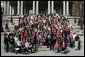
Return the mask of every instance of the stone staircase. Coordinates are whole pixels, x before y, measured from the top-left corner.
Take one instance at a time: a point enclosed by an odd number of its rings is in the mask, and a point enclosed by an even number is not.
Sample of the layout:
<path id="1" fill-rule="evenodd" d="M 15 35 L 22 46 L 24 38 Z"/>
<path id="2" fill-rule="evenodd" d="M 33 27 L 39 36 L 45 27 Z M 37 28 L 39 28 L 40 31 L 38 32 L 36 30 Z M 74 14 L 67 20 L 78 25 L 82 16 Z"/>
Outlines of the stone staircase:
<path id="1" fill-rule="evenodd" d="M 13 23 L 16 24 L 17 24 L 20 16 L 12 16 L 13 20 Z M 11 18 L 11 16 L 7 16 L 7 20 L 10 20 Z"/>
<path id="2" fill-rule="evenodd" d="M 6 22 L 8 23 L 8 27 L 9 26 L 12 28 L 10 29 L 15 29 L 13 28 L 12 27 L 15 27 L 13 26 L 19 23 L 18 22 L 20 16 L 12 16 L 14 25 L 13 25 L 11 26 L 9 24 L 9 22 L 11 18 L 11 16 L 3 16 L 2 19 L 2 25 L 4 29 L 5 27 Z M 2 33 L 0 34 L 5 34 L 3 33 Z M 5 32 L 5 29 L 4 30 Z"/>
<path id="3" fill-rule="evenodd" d="M 3 16 L 2 21 L 3 25 L 2 23 L 3 26 L 5 22 L 9 22 L 11 18 L 11 16 Z M 15 25 L 18 21 L 20 16 L 12 16 L 13 20 L 13 22 Z"/>
<path id="4" fill-rule="evenodd" d="M 66 19 L 67 17 L 70 21 L 71 26 L 72 24 L 73 30 L 74 35 L 75 33 L 79 33 L 80 31 L 80 26 L 76 25 L 78 24 L 78 19 L 79 17 L 66 16 Z M 12 16 L 14 25 L 17 24 L 20 16 Z M 11 18 L 11 16 L 3 16 L 3 22 L 2 23 L 6 20 L 8 20 L 8 22 Z M 76 24 L 74 21 L 75 17 L 76 19 Z M 3 25 L 4 25 L 4 24 L 3 23 Z M 83 32 L 83 34 L 84 34 L 84 33 Z"/>
<path id="5" fill-rule="evenodd" d="M 77 34 L 81 36 L 84 36 L 84 30 L 80 30 L 80 26 L 78 26 L 78 18 L 76 23 L 75 24 L 74 20 L 70 20 L 70 24 L 72 25 L 73 29 L 73 34 Z M 84 27 L 84 26 L 83 25 L 83 27 Z"/>

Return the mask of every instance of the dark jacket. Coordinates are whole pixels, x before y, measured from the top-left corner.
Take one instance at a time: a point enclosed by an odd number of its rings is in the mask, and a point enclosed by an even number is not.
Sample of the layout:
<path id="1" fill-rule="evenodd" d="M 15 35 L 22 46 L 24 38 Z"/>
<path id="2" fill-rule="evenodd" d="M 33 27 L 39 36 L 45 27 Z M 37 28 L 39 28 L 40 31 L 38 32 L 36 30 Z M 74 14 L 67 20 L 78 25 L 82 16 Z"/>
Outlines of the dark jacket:
<path id="1" fill-rule="evenodd" d="M 78 41 L 79 40 L 79 36 L 75 36 L 75 41 Z"/>

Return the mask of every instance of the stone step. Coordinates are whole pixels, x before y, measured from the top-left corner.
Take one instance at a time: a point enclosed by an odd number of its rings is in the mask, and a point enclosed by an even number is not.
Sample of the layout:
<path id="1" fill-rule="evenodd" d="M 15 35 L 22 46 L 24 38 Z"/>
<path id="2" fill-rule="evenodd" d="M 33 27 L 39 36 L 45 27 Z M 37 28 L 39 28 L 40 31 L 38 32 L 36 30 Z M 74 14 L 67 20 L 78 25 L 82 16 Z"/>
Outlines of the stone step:
<path id="1" fill-rule="evenodd" d="M 4 32 L 1 32 L 1 35 L 4 35 Z"/>
<path id="2" fill-rule="evenodd" d="M 18 21 L 19 20 L 19 16 L 12 16 L 14 22 L 15 20 Z M 10 20 L 11 18 L 11 16 L 7 16 L 7 20 Z"/>
<path id="3" fill-rule="evenodd" d="M 72 26 L 74 30 L 75 29 L 79 29 L 81 27 L 79 26 Z"/>
<path id="4" fill-rule="evenodd" d="M 18 24 L 18 21 L 20 16 L 12 16 L 13 20 L 14 25 L 15 24 Z M 11 18 L 11 16 L 7 16 L 7 19 L 10 20 Z"/>
<path id="5" fill-rule="evenodd" d="M 5 22 L 8 22 L 9 22 L 9 21 L 11 18 L 11 16 L 3 16 L 2 21 L 2 22 L 4 26 Z M 20 16 L 12 16 L 13 20 L 14 23 L 18 22 Z M 8 21 L 6 21 L 6 20 L 7 20 Z"/>
<path id="6" fill-rule="evenodd" d="M 18 19 L 13 19 L 13 23 L 15 24 L 18 23 Z"/>
<path id="7" fill-rule="evenodd" d="M 17 19 L 19 19 L 20 16 L 12 16 L 13 17 L 12 18 Z M 7 18 L 9 18 L 10 20 L 11 16 L 7 16 Z"/>
<path id="8" fill-rule="evenodd" d="M 80 30 L 78 34 L 78 35 L 83 36 L 84 36 L 84 30 Z"/>
<path id="9" fill-rule="evenodd" d="M 84 36 L 84 33 L 79 33 L 81 34 L 77 34 L 80 36 Z"/>
<path id="10" fill-rule="evenodd" d="M 5 20 L 6 20 L 7 16 L 2 16 L 2 19 Z"/>

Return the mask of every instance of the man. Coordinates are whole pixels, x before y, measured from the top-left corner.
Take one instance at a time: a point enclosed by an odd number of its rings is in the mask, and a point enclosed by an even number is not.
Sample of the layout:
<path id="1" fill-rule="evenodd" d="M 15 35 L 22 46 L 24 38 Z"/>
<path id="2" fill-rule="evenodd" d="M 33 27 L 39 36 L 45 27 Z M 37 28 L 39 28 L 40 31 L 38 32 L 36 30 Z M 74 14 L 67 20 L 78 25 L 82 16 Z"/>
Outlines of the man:
<path id="1" fill-rule="evenodd" d="M 47 46 L 47 38 L 48 34 L 46 30 L 44 32 L 44 37 L 46 41 L 45 43 Z"/>
<path id="2" fill-rule="evenodd" d="M 1 32 L 4 32 L 3 26 L 1 24 Z"/>
<path id="3" fill-rule="evenodd" d="M 49 33 L 48 35 L 47 40 L 47 48 L 49 48 L 49 47 L 51 44 L 50 45 L 51 41 L 51 37 Z"/>
<path id="4" fill-rule="evenodd" d="M 9 46 L 8 41 L 9 43 L 8 34 L 6 32 L 4 35 L 4 43 L 5 47 L 4 47 L 6 50 L 6 54 L 9 50 Z"/>
<path id="5" fill-rule="evenodd" d="M 33 39 L 34 41 L 33 42 L 35 51 L 37 51 L 37 41 L 38 43 L 36 33 L 38 32 L 34 32 L 34 36 Z"/>
<path id="6" fill-rule="evenodd" d="M 53 33 L 53 37 L 52 46 L 53 44 L 52 48 L 53 46 L 53 50 L 54 52 L 54 48 L 57 38 L 55 37 L 55 33 Z"/>
<path id="7" fill-rule="evenodd" d="M 65 35 L 65 39 L 64 37 L 66 44 L 67 42 L 67 34 L 68 36 L 67 26 L 65 26 L 63 32 Z"/>
<path id="8" fill-rule="evenodd" d="M 42 38 L 42 34 L 43 33 L 39 32 L 39 40 L 40 48 L 42 48 L 43 41 Z"/>
<path id="9" fill-rule="evenodd" d="M 14 40 L 13 36 L 14 38 L 13 33 L 10 33 L 9 36 L 9 48 L 11 49 L 9 49 L 12 53 L 14 50 Z"/>
<path id="10" fill-rule="evenodd" d="M 6 22 L 5 27 L 6 32 L 10 31 L 7 23 Z"/>
<path id="11" fill-rule="evenodd" d="M 79 35 L 76 35 L 75 38 L 74 42 L 75 40 L 75 50 L 79 50 L 80 48 L 80 39 Z"/>
<path id="12" fill-rule="evenodd" d="M 74 45 L 73 40 L 73 32 L 71 30 L 69 35 L 70 41 L 71 44 L 70 47 L 73 47 L 73 43 Z"/>
<path id="13" fill-rule="evenodd" d="M 52 33 L 52 29 L 50 35 L 51 36 L 50 41 L 50 50 L 54 50 L 54 42 L 56 41 L 53 40 L 54 36 L 53 31 Z"/>

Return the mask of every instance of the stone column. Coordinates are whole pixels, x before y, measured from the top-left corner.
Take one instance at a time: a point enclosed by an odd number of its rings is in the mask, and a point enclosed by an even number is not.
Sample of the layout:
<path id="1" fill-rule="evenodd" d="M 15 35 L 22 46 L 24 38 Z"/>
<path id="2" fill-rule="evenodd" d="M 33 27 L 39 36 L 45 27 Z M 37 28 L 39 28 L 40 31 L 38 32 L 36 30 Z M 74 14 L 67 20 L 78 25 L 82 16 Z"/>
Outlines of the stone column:
<path id="1" fill-rule="evenodd" d="M 10 14 L 10 16 L 12 12 L 11 11 L 12 11 L 11 6 L 10 4 Z"/>
<path id="2" fill-rule="evenodd" d="M 6 15 L 6 1 L 4 1 L 4 15 Z"/>
<path id="3" fill-rule="evenodd" d="M 12 5 L 12 15 L 14 15 L 14 7 Z"/>
<path id="4" fill-rule="evenodd" d="M 66 12 L 65 9 L 66 9 L 65 6 L 65 1 L 63 1 L 63 15 L 67 14 L 64 12 Z"/>
<path id="5" fill-rule="evenodd" d="M 35 14 L 35 1 L 33 1 L 33 14 Z"/>
<path id="6" fill-rule="evenodd" d="M 21 14 L 20 13 L 20 1 L 17 1 L 17 15 Z"/>
<path id="7" fill-rule="evenodd" d="M 9 1 L 7 1 L 7 15 L 9 15 Z"/>
<path id="8" fill-rule="evenodd" d="M 50 12 L 50 1 L 48 1 L 48 15 Z"/>
<path id="9" fill-rule="evenodd" d="M 51 10 L 53 14 L 54 12 L 54 1 L 51 2 L 52 6 L 51 5 L 52 8 Z"/>
<path id="10" fill-rule="evenodd" d="M 36 14 L 38 14 L 38 8 L 39 4 L 38 6 L 38 1 L 36 1 Z"/>
<path id="11" fill-rule="evenodd" d="M 26 4 L 25 6 L 26 2 L 23 6 L 23 15 L 27 14 L 25 13 L 26 11 Z"/>
<path id="12" fill-rule="evenodd" d="M 23 1 L 21 1 L 21 15 L 23 15 Z"/>
<path id="13" fill-rule="evenodd" d="M 69 14 L 69 2 L 68 0 L 66 4 L 67 8 L 66 6 L 66 12 L 68 16 Z"/>

